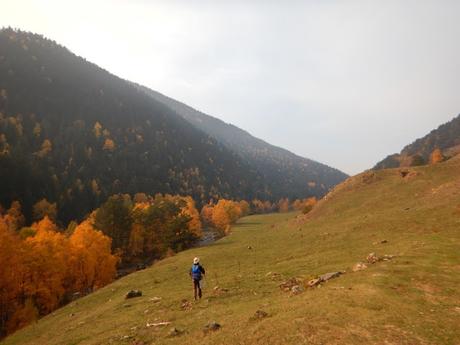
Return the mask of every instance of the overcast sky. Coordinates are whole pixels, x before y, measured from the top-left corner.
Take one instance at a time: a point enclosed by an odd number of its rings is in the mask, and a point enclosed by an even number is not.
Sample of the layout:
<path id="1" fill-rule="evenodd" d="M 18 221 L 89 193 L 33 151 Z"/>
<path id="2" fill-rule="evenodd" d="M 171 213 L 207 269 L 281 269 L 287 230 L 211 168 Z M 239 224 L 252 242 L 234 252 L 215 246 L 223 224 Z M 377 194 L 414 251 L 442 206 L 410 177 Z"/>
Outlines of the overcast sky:
<path id="1" fill-rule="evenodd" d="M 140 83 L 209 114 L 236 125 L 271 143 L 353 174 L 369 168 L 389 154 L 400 151 L 404 146 L 460 113 L 460 1 L 423 0 L 345 1 L 322 0 L 314 1 L 200 1 L 196 0 L 134 1 L 38 1 L 0 0 L 0 26 L 11 26 L 42 34 L 59 42 L 75 53 L 121 77 Z"/>

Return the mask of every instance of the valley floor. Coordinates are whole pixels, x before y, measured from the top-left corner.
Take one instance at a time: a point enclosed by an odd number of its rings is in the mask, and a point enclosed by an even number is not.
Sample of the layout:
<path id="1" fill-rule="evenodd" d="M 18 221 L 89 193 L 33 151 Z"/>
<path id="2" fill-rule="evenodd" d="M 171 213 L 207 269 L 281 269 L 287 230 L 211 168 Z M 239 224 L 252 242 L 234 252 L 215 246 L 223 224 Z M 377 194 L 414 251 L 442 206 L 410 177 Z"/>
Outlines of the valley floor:
<path id="1" fill-rule="evenodd" d="M 338 187 L 306 217 L 295 213 L 252 216 L 241 219 L 230 235 L 208 246 L 191 249 L 164 260 L 145 270 L 131 274 L 92 294 L 56 311 L 38 322 L 5 339 L 2 344 L 290 344 L 460 344 L 460 160 L 455 160 L 435 166 L 412 169 L 405 175 L 398 169 L 367 173 L 354 177 Z M 336 271 L 347 271 L 343 275 L 297 294 L 281 289 L 280 284 L 293 277 L 306 282 L 322 274 Z M 188 271 L 194 256 L 199 256 L 207 272 L 203 299 L 195 303 Z M 368 269 L 352 272 L 356 263 L 365 261 L 371 251 L 378 256 L 394 255 L 393 259 L 366 265 Z M 125 300 L 124 296 L 131 288 L 143 291 L 142 297 Z M 220 330 L 204 332 L 202 328 L 213 320 L 221 325 Z"/>

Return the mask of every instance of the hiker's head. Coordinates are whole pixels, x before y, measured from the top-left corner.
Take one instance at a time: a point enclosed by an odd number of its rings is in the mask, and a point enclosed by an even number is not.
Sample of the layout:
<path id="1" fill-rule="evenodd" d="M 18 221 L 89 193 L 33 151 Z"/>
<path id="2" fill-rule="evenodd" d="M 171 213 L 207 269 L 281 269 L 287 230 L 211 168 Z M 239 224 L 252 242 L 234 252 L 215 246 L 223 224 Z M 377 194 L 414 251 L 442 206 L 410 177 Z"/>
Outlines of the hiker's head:
<path id="1" fill-rule="evenodd" d="M 193 263 L 196 264 L 198 264 L 200 260 L 198 259 L 200 258 L 196 257 L 193 259 Z"/>

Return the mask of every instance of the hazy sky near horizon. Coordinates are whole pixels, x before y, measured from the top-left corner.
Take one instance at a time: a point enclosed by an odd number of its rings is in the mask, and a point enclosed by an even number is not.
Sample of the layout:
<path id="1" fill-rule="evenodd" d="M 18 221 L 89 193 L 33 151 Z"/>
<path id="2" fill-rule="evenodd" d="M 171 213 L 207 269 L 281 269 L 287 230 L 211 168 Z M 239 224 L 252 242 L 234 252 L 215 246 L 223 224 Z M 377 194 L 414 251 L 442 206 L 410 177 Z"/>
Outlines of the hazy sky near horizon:
<path id="1" fill-rule="evenodd" d="M 156 0 L 44 1 L 1 0 L 0 26 L 10 26 L 42 34 L 65 46 L 75 53 L 119 76 L 142 84 L 204 112 L 238 126 L 271 143 L 353 174 L 369 168 L 389 154 L 400 151 L 404 146 L 460 113 L 460 1 L 434 0 L 336 1 L 332 0 L 302 1 L 240 1 Z"/>

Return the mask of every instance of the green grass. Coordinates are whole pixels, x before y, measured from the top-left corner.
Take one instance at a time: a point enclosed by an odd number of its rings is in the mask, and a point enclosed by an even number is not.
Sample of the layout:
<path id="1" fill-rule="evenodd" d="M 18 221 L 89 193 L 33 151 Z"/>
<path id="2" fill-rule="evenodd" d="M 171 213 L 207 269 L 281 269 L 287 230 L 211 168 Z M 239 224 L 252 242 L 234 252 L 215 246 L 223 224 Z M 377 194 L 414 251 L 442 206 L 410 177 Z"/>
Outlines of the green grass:
<path id="1" fill-rule="evenodd" d="M 402 179 L 398 169 L 358 175 L 339 186 L 306 217 L 293 213 L 252 216 L 242 219 L 233 229 L 231 235 L 207 247 L 191 249 L 159 262 L 150 268 L 127 276 L 102 289 L 59 310 L 4 340 L 3 344 L 134 344 L 137 340 L 149 344 L 452 344 L 460 345 L 460 158 L 435 166 L 414 168 L 418 176 Z M 281 283 L 266 276 L 268 272 L 276 272 L 286 278 L 299 277 L 306 279 L 323 273 L 345 269 L 347 274 L 323 284 L 321 288 L 308 289 L 302 294 L 293 296 L 277 287 Z M 202 302 L 194 303 L 191 310 L 181 310 L 182 299 L 192 300 L 192 285 L 187 274 L 194 256 L 199 256 L 207 271 L 207 284 Z M 354 264 L 365 259 L 370 252 L 397 255 L 393 260 L 372 265 L 366 270 L 354 273 L 350 270 Z M 220 331 L 205 335 L 201 329 L 212 320 L 223 325 Z M 143 297 L 124 301 L 124 294 L 131 289 L 142 289 Z M 254 322 L 250 317 L 259 309 L 269 312 L 269 317 Z M 185 331 L 182 336 L 169 338 L 167 333 L 172 326 Z M 171 326 L 146 328 L 146 323 L 170 321 Z M 212 288 L 217 285 L 229 291 L 216 295 Z M 163 298 L 158 304 L 149 300 L 156 296 Z"/>

